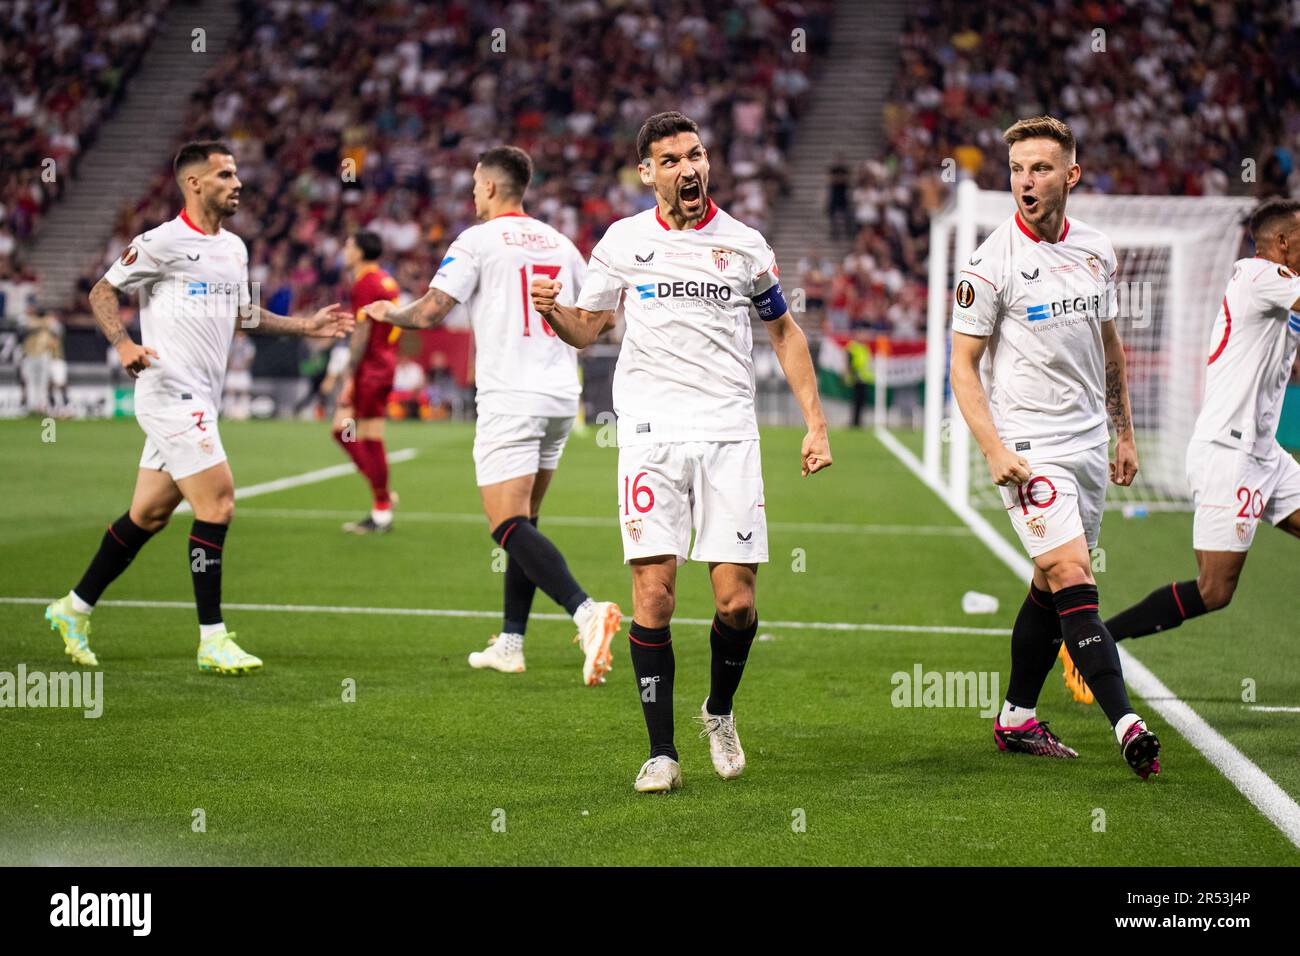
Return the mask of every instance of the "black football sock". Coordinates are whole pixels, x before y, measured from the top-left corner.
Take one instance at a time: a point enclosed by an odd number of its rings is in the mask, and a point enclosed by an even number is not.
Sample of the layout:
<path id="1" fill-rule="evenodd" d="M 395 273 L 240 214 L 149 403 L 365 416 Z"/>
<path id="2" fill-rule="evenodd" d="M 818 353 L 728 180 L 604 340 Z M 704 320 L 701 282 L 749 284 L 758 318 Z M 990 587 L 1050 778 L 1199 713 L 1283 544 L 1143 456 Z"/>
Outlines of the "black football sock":
<path id="1" fill-rule="evenodd" d="M 1098 589 L 1094 583 L 1068 587 L 1054 593 L 1054 601 L 1060 617 L 1062 635 L 1072 659 L 1113 727 L 1121 717 L 1133 711 L 1123 680 L 1119 655 L 1113 639 L 1100 618 Z"/>
<path id="2" fill-rule="evenodd" d="M 749 652 L 757 630 L 758 623 L 756 613 L 752 623 L 745 628 L 738 630 L 729 626 L 715 614 L 710 632 L 711 660 L 711 673 L 710 692 L 706 704 L 707 713 L 717 716 L 732 714 L 733 697 L 740 683 Z"/>
<path id="3" fill-rule="evenodd" d="M 224 546 L 228 525 L 211 523 L 195 519 L 187 543 L 188 554 L 198 616 L 200 625 L 214 625 L 222 623 L 221 602 L 221 581 Z"/>
<path id="4" fill-rule="evenodd" d="M 572 576 L 560 551 L 523 514 L 505 520 L 492 533 L 492 537 L 508 554 L 511 559 L 517 560 L 525 575 L 539 588 L 572 615 L 589 597 Z"/>
<path id="5" fill-rule="evenodd" d="M 1011 668 L 1006 696 L 1006 700 L 1015 707 L 1030 709 L 1035 708 L 1043 685 L 1057 658 L 1062 637 L 1061 623 L 1051 592 L 1039 590 L 1032 583 L 1013 626 L 1011 642 Z"/>
<path id="6" fill-rule="evenodd" d="M 673 688 L 675 661 L 671 640 L 670 627 L 652 629 L 643 627 L 634 620 L 629 629 L 630 654 L 650 741 L 650 757 L 667 756 L 674 760 L 679 759 L 674 745 Z"/>
<path id="7" fill-rule="evenodd" d="M 524 635 L 537 586 L 529 579 L 522 566 L 514 557 L 510 555 L 505 573 L 504 592 L 504 614 L 502 633 Z M 535 528 L 538 524 L 538 517 L 528 519 Z"/>
<path id="8" fill-rule="evenodd" d="M 97 603 L 103 592 L 126 568 L 154 533 L 141 528 L 131 520 L 127 512 L 110 524 L 104 535 L 99 548 L 80 581 L 73 590 L 80 599 L 92 606 Z"/>
<path id="9" fill-rule="evenodd" d="M 1139 603 L 1117 614 L 1104 623 L 1115 641 L 1146 635 L 1176 628 L 1185 620 L 1203 615 L 1207 610 L 1195 580 L 1175 583 L 1155 590 Z"/>

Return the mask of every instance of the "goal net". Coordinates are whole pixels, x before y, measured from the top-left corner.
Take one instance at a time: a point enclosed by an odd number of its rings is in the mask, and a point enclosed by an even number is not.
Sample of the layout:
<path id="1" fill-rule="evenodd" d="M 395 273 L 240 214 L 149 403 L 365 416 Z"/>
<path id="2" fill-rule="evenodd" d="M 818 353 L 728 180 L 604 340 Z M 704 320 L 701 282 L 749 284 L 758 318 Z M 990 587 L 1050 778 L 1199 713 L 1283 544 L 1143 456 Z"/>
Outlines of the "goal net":
<path id="1" fill-rule="evenodd" d="M 1211 326 L 1240 248 L 1251 199 L 1234 197 L 1171 197 L 1071 194 L 1068 211 L 1110 237 L 1118 258 L 1118 329 L 1125 346 L 1127 376 L 1140 464 L 1139 476 L 1130 488 L 1108 487 L 1107 506 L 1177 511 L 1189 507 L 1183 459 L 1200 405 Z M 967 261 L 982 240 L 1015 211 L 1011 193 L 979 190 L 969 179 L 959 184 L 954 200 L 931 220 L 923 460 L 926 479 L 949 495 L 955 504 L 1000 508 L 1000 499 L 989 479 L 983 459 L 953 401 L 947 381 L 951 339 L 951 313 L 956 264 Z"/>

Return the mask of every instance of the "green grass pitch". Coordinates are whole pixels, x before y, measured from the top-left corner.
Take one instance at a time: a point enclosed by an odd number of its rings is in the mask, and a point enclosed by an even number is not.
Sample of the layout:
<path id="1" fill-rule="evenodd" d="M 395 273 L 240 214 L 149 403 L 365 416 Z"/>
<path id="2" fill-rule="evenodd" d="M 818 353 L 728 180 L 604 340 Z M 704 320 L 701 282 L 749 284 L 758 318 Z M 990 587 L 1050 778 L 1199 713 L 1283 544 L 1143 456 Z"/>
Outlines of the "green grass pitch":
<path id="1" fill-rule="evenodd" d="M 528 632 L 526 675 L 471 671 L 464 658 L 500 626 L 495 618 L 232 609 L 239 604 L 499 611 L 501 582 L 473 482 L 470 426 L 395 424 L 388 448 L 417 448 L 416 457 L 391 469 L 402 500 L 393 535 L 360 539 L 340 533 L 340 521 L 367 509 L 364 482 L 353 474 L 240 501 L 225 553 L 226 620 L 244 646 L 266 660 L 264 673 L 236 680 L 200 674 L 194 664 L 197 631 L 185 558 L 187 518 L 179 515 L 106 594 L 105 601 L 185 602 L 182 608 L 99 607 L 94 622 L 106 698 L 100 719 L 58 709 L 0 709 L 0 864 L 776 864 L 1109 865 L 1296 864 L 1298 852 L 1206 759 L 1147 708 L 1165 747 L 1162 776 L 1144 785 L 1125 766 L 1100 711 L 1069 702 L 1056 668 L 1038 709 L 1083 757 L 1060 762 L 1000 754 L 977 708 L 894 708 L 891 675 L 902 670 L 996 672 L 1004 692 L 1009 655 L 1006 635 L 811 629 L 804 622 L 1009 628 L 1024 586 L 868 433 L 833 433 L 834 468 L 812 480 L 798 477 L 799 431 L 765 430 L 764 453 L 772 562 L 759 572 L 760 633 L 735 708 L 750 767 L 736 782 L 717 779 L 691 720 L 708 690 L 707 626 L 675 624 L 677 737 L 686 786 L 672 796 L 637 796 L 630 784 L 645 755 L 645 733 L 623 635 L 607 686 L 585 689 L 568 621 L 535 618 Z M 72 670 L 32 599 L 63 594 L 78 578 L 108 522 L 126 508 L 143 437 L 132 421 L 59 423 L 55 442 L 34 419 L 0 423 L 0 670 Z M 1300 714 L 1251 710 L 1242 700 L 1243 680 L 1254 680 L 1258 705 L 1300 706 L 1300 660 L 1294 640 L 1296 541 L 1262 529 L 1233 607 L 1179 631 L 1126 645 L 1172 689 L 1293 796 L 1300 794 Z M 616 450 L 599 446 L 593 433 L 572 438 L 540 521 L 591 594 L 620 602 L 630 617 L 630 582 L 614 522 Z M 1193 575 L 1188 514 L 1127 520 L 1111 512 L 1104 526 L 1103 612 L 1113 611 L 1164 582 Z M 240 487 L 341 463 L 324 424 L 223 423 L 223 437 Z M 705 568 L 689 563 L 680 570 L 678 616 L 699 620 L 712 615 Z M 998 596 L 1002 609 L 994 616 L 966 617 L 959 599 L 970 588 Z M 345 680 L 355 681 L 355 703 L 342 700 Z M 558 611 L 540 592 L 534 612 Z"/>

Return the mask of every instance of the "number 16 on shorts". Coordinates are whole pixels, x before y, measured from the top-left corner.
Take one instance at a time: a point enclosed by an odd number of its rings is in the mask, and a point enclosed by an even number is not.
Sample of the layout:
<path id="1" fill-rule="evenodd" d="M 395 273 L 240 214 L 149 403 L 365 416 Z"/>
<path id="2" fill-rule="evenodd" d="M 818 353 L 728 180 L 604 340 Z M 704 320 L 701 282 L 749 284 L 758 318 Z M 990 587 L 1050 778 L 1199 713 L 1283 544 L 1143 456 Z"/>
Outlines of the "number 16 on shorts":
<path id="1" fill-rule="evenodd" d="M 634 545 L 639 545 L 643 536 L 645 520 L 643 516 L 652 511 L 655 503 L 654 493 L 648 482 L 648 472 L 643 471 L 636 473 L 622 476 L 622 507 L 621 512 L 625 536 Z"/>

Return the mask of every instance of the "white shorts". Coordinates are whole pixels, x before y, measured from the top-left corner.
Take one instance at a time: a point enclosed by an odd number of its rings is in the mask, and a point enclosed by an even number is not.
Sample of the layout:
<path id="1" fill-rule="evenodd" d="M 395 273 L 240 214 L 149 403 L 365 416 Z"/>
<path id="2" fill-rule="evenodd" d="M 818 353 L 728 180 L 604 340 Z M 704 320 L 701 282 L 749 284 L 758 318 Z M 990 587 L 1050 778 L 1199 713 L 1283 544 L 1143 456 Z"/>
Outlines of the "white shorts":
<path id="1" fill-rule="evenodd" d="M 727 442 L 684 442 L 624 446 L 619 449 L 618 482 L 619 517 L 626 564 L 633 559 L 675 555 L 679 566 L 689 558 L 696 561 L 748 564 L 767 563 L 768 555 L 766 519 L 759 440 Z M 696 535 L 691 549 L 692 528 Z"/>
<path id="2" fill-rule="evenodd" d="M 999 490 L 1012 523 L 1030 557 L 1036 557 L 1083 535 L 1090 550 L 1097 546 L 1109 473 L 1108 444 L 1101 444 L 1064 457 L 1039 460 L 1029 459 L 1031 477 L 1027 484 L 1000 486 Z"/>
<path id="3" fill-rule="evenodd" d="M 1249 549 L 1261 520 L 1276 525 L 1300 508 L 1300 463 L 1278 446 L 1276 456 L 1261 460 L 1245 451 L 1210 441 L 1192 441 L 1187 452 L 1187 475 L 1195 510 L 1193 526 L 1193 546 L 1195 550 L 1244 552 Z"/>
<path id="4" fill-rule="evenodd" d="M 473 451 L 477 484 L 482 486 L 495 484 L 523 476 L 536 474 L 540 470 L 553 470 L 557 468 L 574 420 L 574 416 L 558 417 L 506 415 L 480 412 L 477 421 Z"/>
<path id="5" fill-rule="evenodd" d="M 147 436 L 139 468 L 164 471 L 175 480 L 181 480 L 228 460 L 219 433 L 216 409 L 210 401 L 196 397 L 191 399 L 171 398 L 161 400 L 154 395 L 144 399 L 137 397 L 136 420 Z"/>

